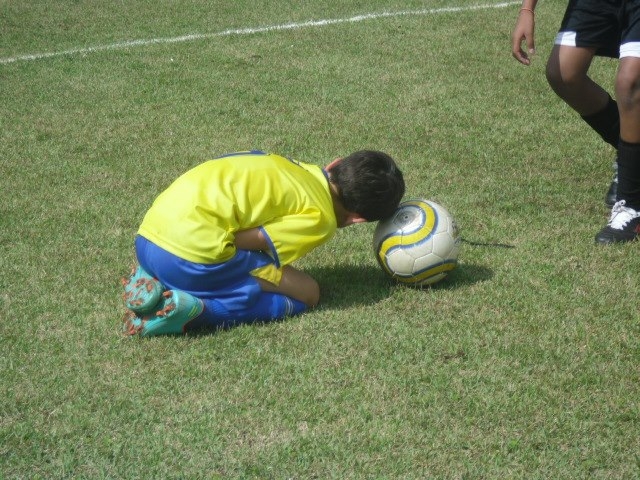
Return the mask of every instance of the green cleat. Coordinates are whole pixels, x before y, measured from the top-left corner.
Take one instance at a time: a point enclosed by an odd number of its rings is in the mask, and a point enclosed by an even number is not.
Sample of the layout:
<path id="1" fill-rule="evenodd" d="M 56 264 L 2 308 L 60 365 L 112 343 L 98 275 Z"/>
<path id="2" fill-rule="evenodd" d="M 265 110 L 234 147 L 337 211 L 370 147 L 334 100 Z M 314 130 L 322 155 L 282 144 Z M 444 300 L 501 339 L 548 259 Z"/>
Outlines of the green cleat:
<path id="1" fill-rule="evenodd" d="M 124 320 L 124 333 L 131 336 L 136 335 L 143 337 L 162 335 L 179 334 L 183 333 L 186 325 L 202 313 L 204 306 L 201 300 L 185 292 L 177 290 L 168 290 L 163 293 L 158 304 L 158 310 L 153 314 L 147 314 L 141 315 L 131 311 L 126 314 Z"/>
<path id="2" fill-rule="evenodd" d="M 123 299 L 125 307 L 139 315 L 150 313 L 156 310 L 162 294 L 165 289 L 163 285 L 155 278 L 146 272 L 140 265 L 133 269 L 129 277 L 121 279 L 124 289 Z"/>

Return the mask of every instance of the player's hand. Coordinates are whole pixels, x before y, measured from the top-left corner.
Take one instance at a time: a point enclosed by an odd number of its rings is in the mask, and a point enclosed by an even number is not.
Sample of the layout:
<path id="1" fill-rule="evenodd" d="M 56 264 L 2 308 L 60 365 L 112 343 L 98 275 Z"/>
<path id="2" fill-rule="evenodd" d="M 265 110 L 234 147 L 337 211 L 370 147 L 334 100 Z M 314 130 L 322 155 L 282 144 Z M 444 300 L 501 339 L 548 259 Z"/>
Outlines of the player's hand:
<path id="1" fill-rule="evenodd" d="M 519 15 L 515 28 L 512 34 L 512 54 L 514 58 L 524 65 L 530 65 L 531 61 L 531 57 L 535 52 L 535 42 L 534 38 L 535 20 L 533 12 L 526 10 L 522 10 Z M 526 46 L 526 51 L 521 47 Z"/>

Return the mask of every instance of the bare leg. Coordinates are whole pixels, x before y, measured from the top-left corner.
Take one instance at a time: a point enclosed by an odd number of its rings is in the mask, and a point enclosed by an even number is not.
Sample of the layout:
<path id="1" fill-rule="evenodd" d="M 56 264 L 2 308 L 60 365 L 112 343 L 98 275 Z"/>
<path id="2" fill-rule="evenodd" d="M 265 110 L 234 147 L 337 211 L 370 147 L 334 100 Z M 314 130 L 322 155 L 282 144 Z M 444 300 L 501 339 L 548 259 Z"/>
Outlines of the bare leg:
<path id="1" fill-rule="evenodd" d="M 620 60 L 620 65 L 616 80 L 616 93 L 620 115 L 620 121 L 621 139 L 629 143 L 640 143 L 640 58 L 634 57 L 625 57 Z"/>
<path id="2" fill-rule="evenodd" d="M 548 82 L 554 91 L 571 107 L 582 116 L 588 116 L 600 111 L 605 108 L 609 99 L 609 94 L 587 75 L 596 50 L 589 48 L 580 48 L 555 45 L 547 62 L 546 74 Z"/>

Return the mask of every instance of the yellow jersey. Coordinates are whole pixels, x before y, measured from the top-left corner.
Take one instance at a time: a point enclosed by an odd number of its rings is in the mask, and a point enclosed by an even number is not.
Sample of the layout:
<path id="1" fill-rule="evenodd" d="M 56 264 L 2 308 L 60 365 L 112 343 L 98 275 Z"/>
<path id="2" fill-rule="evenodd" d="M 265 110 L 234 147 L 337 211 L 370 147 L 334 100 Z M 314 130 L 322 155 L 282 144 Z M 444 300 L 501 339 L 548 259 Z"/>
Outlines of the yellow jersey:
<path id="1" fill-rule="evenodd" d="M 208 264 L 219 263 L 229 260 L 235 253 L 234 235 L 237 231 L 261 227 L 271 247 L 269 252 L 278 267 L 289 264 L 330 239 L 335 234 L 337 224 L 327 177 L 321 167 L 258 151 L 235 153 L 204 162 L 179 177 L 163 192 L 158 196 L 144 217 L 138 233 L 158 246 L 179 257 L 192 262 Z"/>

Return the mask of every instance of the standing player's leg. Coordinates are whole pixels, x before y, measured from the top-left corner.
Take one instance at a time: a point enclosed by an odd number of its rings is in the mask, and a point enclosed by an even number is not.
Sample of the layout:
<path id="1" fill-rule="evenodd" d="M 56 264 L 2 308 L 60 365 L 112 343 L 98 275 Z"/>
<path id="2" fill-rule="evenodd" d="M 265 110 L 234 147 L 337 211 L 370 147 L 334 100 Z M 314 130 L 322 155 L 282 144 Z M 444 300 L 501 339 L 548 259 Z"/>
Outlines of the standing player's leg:
<path id="1" fill-rule="evenodd" d="M 621 59 L 616 81 L 616 91 L 620 112 L 620 143 L 618 149 L 618 202 L 613 206 L 609 222 L 596 236 L 596 242 L 605 244 L 630 241 L 640 238 L 640 42 L 626 42 L 621 47 Z"/>
<path id="2" fill-rule="evenodd" d="M 619 141 L 619 114 L 617 102 L 599 85 L 588 76 L 588 71 L 595 54 L 595 48 L 584 48 L 555 45 L 548 61 L 546 71 L 547 79 L 554 92 L 579 114 L 583 121 L 589 125 L 605 142 L 617 149 Z M 613 162 L 615 171 L 611 184 L 605 196 L 605 203 L 611 206 L 615 203 L 617 194 L 617 163 Z"/>
<path id="3" fill-rule="evenodd" d="M 595 48 L 584 48 L 561 45 L 554 45 L 546 66 L 546 76 L 549 84 L 556 94 L 575 111 L 583 117 L 588 117 L 604 110 L 610 98 L 608 93 L 588 76 L 588 72 L 595 54 Z M 615 135 L 616 139 L 618 135 L 616 131 Z"/>
<path id="4" fill-rule="evenodd" d="M 617 149 L 619 141 L 619 116 L 617 104 L 605 90 L 587 75 L 594 56 L 600 56 L 614 58 L 618 57 L 620 33 L 619 10 L 622 0 L 603 2 L 599 0 L 571 0 L 568 5 L 547 64 L 547 78 L 554 91 L 581 116 L 584 121 L 608 144 Z M 615 202 L 617 187 L 617 174 L 613 173 L 613 180 L 605 197 L 605 203 L 611 207 Z M 618 166 L 614 161 L 614 169 Z"/>

